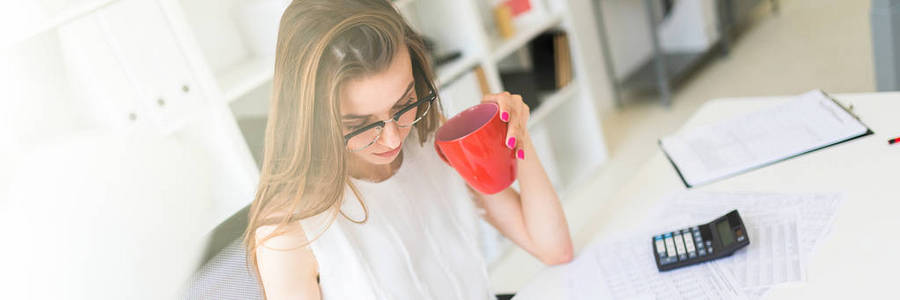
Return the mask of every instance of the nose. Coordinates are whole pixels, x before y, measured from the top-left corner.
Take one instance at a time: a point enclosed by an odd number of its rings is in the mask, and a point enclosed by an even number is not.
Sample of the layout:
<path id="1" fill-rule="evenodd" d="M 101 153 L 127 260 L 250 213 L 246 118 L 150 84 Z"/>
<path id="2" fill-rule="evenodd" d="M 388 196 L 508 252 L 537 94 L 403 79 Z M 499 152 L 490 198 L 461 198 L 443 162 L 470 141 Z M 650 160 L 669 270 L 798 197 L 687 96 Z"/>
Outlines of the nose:
<path id="1" fill-rule="evenodd" d="M 385 126 L 379 138 L 379 143 L 392 149 L 396 148 L 402 143 L 400 129 L 396 124 L 396 122 L 388 122 Z"/>

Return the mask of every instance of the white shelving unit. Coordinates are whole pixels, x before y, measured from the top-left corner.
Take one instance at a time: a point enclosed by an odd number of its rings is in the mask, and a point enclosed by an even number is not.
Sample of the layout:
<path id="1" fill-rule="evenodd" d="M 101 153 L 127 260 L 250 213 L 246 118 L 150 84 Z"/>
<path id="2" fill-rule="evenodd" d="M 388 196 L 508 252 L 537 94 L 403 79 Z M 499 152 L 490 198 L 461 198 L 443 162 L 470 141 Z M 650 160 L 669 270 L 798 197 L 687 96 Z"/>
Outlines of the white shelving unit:
<path id="1" fill-rule="evenodd" d="M 43 16 L 33 21 L 10 23 L 23 29 L 3 36 L 0 45 L 24 53 L 49 49 L 51 59 L 35 62 L 36 77 L 60 78 L 59 83 L 62 96 L 31 92 L 23 97 L 53 106 L 58 98 L 102 111 L 111 120 L 94 120 L 98 115 L 85 114 L 79 126 L 62 125 L 58 128 L 72 131 L 81 128 L 128 130 L 135 128 L 156 128 L 160 134 L 179 140 L 185 148 L 202 152 L 210 159 L 208 185 L 213 197 L 208 210 L 185 229 L 208 234 L 218 225 L 253 201 L 259 174 L 253 153 L 259 153 L 272 85 L 273 55 L 260 52 L 252 35 L 246 33 L 246 18 L 239 15 L 240 7 L 253 1 L 235 0 L 50 0 L 28 6 Z M 500 38 L 490 31 L 494 20 L 485 18 L 486 0 L 398 0 L 395 4 L 415 29 L 435 41 L 439 49 L 462 51 L 461 57 L 436 69 L 440 89 L 451 89 L 459 78 L 470 78 L 475 68 L 484 70 L 490 92 L 504 91 L 498 64 L 540 34 L 552 29 L 565 30 L 569 38 L 575 81 L 543 98 L 541 106 L 533 110 L 529 129 L 544 132 L 540 148 L 542 153 L 553 153 L 540 159 L 559 173 L 558 189 L 561 193 L 598 168 L 607 158 L 596 102 L 599 97 L 608 97 L 608 91 L 603 91 L 602 68 L 595 67 L 598 39 L 573 24 L 585 25 L 585 13 L 573 13 L 570 4 L 586 0 L 547 1 L 532 0 L 533 9 L 540 12 L 526 24 L 518 24 L 515 36 L 509 39 Z M 141 29 L 160 34 L 145 41 L 149 48 L 162 47 L 170 50 L 164 54 L 137 59 L 127 55 L 119 57 L 113 69 L 129 74 L 153 77 L 152 84 L 145 86 L 144 80 L 126 80 L 129 76 L 118 76 L 100 89 L 115 90 L 121 102 L 98 102 L 79 90 L 77 78 L 67 75 L 74 67 L 68 63 L 72 49 L 60 42 L 70 24 L 83 20 L 126 19 L 122 14 L 146 17 L 141 11 L 119 10 L 122 5 L 151 7 L 159 26 Z M 96 34 L 100 42 L 97 47 L 116 53 L 116 37 L 100 29 Z M 476 96 L 456 99 L 455 107 L 465 107 L 481 102 Z M 184 76 L 176 78 L 159 65 L 178 67 Z M 47 11 L 42 4 L 63 2 L 68 4 Z M 271 28 L 271 17 L 259 22 L 270 22 L 253 28 Z M 497 243 L 494 253 L 504 253 L 504 243 Z M 196 239 L 197 244 L 205 244 L 207 235 Z M 147 119 L 177 122 L 155 124 Z"/>
<path id="2" fill-rule="evenodd" d="M 526 28 L 517 28 L 516 34 L 512 37 L 508 39 L 491 38 L 491 49 L 490 60 L 496 63 L 508 56 L 514 51 L 521 48 L 538 35 L 549 30 L 554 27 L 560 24 L 562 20 L 562 13 L 553 13 L 532 24 L 528 24 Z"/>
<path id="3" fill-rule="evenodd" d="M 556 91 L 544 99 L 542 104 L 539 109 L 538 109 L 531 114 L 531 118 L 528 125 L 530 128 L 542 123 L 544 119 L 551 115 L 551 113 L 566 102 L 576 98 L 578 83 L 573 81 L 564 87 Z"/>
<path id="4" fill-rule="evenodd" d="M 119 0 L 86 0 L 76 1 L 74 0 L 62 5 L 47 5 L 42 1 L 36 1 L 26 4 L 23 3 L 24 7 L 14 7 L 25 11 L 6 10 L 10 15 L 2 15 L 4 20 L 0 22 L 1 25 L 11 32 L 4 32 L 0 38 L 0 48 L 4 48 L 18 44 L 24 41 L 47 32 L 52 31 L 69 22 L 89 14 L 105 7 Z"/>
<path id="5" fill-rule="evenodd" d="M 224 95 L 226 102 L 231 102 L 236 100 L 253 90 L 272 80 L 274 69 L 274 57 L 260 57 L 255 59 L 242 62 L 217 75 L 217 81 Z"/>
<path id="6" fill-rule="evenodd" d="M 167 207 L 157 211 L 172 211 L 172 215 L 138 216 L 122 227 L 144 227 L 133 236 L 177 230 L 179 239 L 173 241 L 179 250 L 171 259 L 183 264 L 167 275 L 172 281 L 185 282 L 193 272 L 190 268 L 206 247 L 212 230 L 251 202 L 258 180 L 258 173 L 233 115 L 224 102 L 225 91 L 220 90 L 215 70 L 205 58 L 179 4 L 173 0 L 27 0 L 2 13 L 25 16 L 19 19 L 4 18 L 4 31 L 0 39 L 0 62 L 0 85 L 11 100 L 12 109 L 22 112 L 3 126 L 16 124 L 12 131 L 28 139 L 15 147 L 24 156 L 53 144 L 53 151 L 76 146 L 91 138 L 114 145 L 124 141 L 160 141 L 161 151 L 120 152 L 114 147 L 104 148 L 102 153 L 115 153 L 113 157 L 74 157 L 114 170 L 124 159 L 154 161 L 161 165 L 143 164 L 140 169 L 122 170 L 122 182 L 110 183 L 109 189 L 135 192 L 134 198 L 119 194 L 105 206 L 91 205 L 107 194 L 74 191 L 58 201 L 69 202 L 87 200 L 68 213 L 78 219 L 122 213 L 109 207 L 151 207 L 145 195 L 173 195 L 172 188 L 159 183 L 181 182 L 197 192 L 182 198 L 152 199 Z M 158 249 L 141 249 L 155 254 L 135 254 L 143 257 L 164 253 L 173 246 L 160 244 Z M 94 267 L 114 269 L 121 261 L 97 261 Z M 96 180 L 93 184 L 103 187 L 103 175 L 81 170 Z M 110 230 L 124 233 L 123 229 L 97 228 L 97 234 L 108 234 Z M 71 244 L 73 252 L 96 246 Z M 182 154 L 179 165 L 171 165 L 173 154 Z M 189 212 L 189 219 L 177 219 L 172 216 Z M 148 181 L 128 182 L 133 175 L 143 179 Z M 259 78 L 233 80 L 248 82 Z M 92 178 L 79 178 L 89 183 Z"/>
<path id="7" fill-rule="evenodd" d="M 436 69 L 437 77 L 437 84 L 440 86 L 451 81 L 466 72 L 470 71 L 480 63 L 480 59 L 476 56 L 472 55 L 468 55 L 440 67 Z"/>

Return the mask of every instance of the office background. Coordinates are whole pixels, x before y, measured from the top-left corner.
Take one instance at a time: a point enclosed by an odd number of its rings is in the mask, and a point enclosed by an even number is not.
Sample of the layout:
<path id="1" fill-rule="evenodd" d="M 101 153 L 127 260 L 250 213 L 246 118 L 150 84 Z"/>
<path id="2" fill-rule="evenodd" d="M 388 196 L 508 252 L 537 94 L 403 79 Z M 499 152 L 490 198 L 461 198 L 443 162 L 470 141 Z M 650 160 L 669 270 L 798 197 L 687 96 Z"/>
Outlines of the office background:
<path id="1" fill-rule="evenodd" d="M 5 8 L 0 86 L 6 93 L 0 117 L 0 225 L 16 229 L 9 239 L 22 247 L 4 247 L 3 257 L 24 257 L 11 263 L 11 270 L 26 270 L 27 276 L 4 271 L 3 285 L 44 280 L 66 284 L 58 293 L 77 292 L 109 282 L 149 283 L 153 286 L 180 287 L 200 266 L 233 240 L 241 225 L 241 211 L 252 199 L 271 72 L 266 33 L 271 31 L 271 22 L 246 22 L 270 14 L 265 5 L 284 5 L 278 1 L 234 1 L 170 0 L 46 0 Z M 438 44 L 438 52 L 462 51 L 459 57 L 437 70 L 451 113 L 473 103 L 481 93 L 509 90 L 513 85 L 505 74 L 532 67 L 527 50 L 532 39 L 548 31 L 562 31 L 567 35 L 572 77 L 562 85 L 535 94 L 544 110 L 535 110 L 534 131 L 562 197 L 576 247 L 585 246 L 596 229 L 590 226 L 599 203 L 612 196 L 657 149 L 656 139 L 673 132 L 706 102 L 716 98 L 796 94 L 818 88 L 833 93 L 876 91 L 870 8 L 873 2 L 844 0 L 796 0 L 760 1 L 742 10 L 729 32 L 728 55 L 719 53 L 720 34 L 715 1 L 678 1 L 668 16 L 682 15 L 689 4 L 695 9 L 683 28 L 700 28 L 694 44 L 679 43 L 686 33 L 673 25 L 659 31 L 662 49 L 710 52 L 671 86 L 671 100 L 663 103 L 654 83 L 642 88 L 616 88 L 617 83 L 653 61 L 649 24 L 664 24 L 662 4 L 656 3 L 653 13 L 659 21 L 649 22 L 644 0 L 585 1 L 532 1 L 532 11 L 512 21 L 516 31 L 508 38 L 496 28 L 495 1 L 442 1 L 406 0 L 395 4 Z M 519 290 L 544 266 L 484 226 L 484 252 L 490 260 L 492 286 L 499 292 Z M 137 268 L 176 272 L 179 276 L 121 275 Z M 105 286 L 108 295 L 135 293 L 136 285 Z M 437 12 L 452 12 L 456 18 L 432 18 Z M 126 263 L 134 258 L 122 252 L 140 253 L 140 263 Z M 45 290 L 43 296 L 54 296 L 55 291 Z"/>

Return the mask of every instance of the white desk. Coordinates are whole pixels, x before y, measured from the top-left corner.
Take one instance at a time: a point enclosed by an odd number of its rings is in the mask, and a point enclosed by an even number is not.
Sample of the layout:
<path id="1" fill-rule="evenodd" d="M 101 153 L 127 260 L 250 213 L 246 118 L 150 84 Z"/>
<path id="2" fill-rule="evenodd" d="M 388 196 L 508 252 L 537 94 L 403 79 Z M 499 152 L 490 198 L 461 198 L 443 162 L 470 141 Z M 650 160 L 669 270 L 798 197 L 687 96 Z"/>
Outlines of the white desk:
<path id="1" fill-rule="evenodd" d="M 789 193 L 842 192 L 844 197 L 830 234 L 824 238 L 809 258 L 806 283 L 775 287 L 766 294 L 765 299 L 869 299 L 898 296 L 897 285 L 900 278 L 900 145 L 888 145 L 887 140 L 900 135 L 900 93 L 834 95 L 841 103 L 854 105 L 854 111 L 876 134 L 808 154 L 694 189 L 704 191 L 784 192 Z M 652 208 L 658 207 L 665 196 L 686 189 L 671 165 L 658 149 L 655 154 L 612 199 L 598 199 L 600 210 L 578 234 L 600 239 L 614 232 L 636 228 L 649 219 Z M 742 98 L 713 100 L 704 105 L 687 123 L 684 128 L 690 128 L 784 101 L 784 97 Z M 525 288 L 521 289 L 515 299 L 570 299 L 561 267 L 543 269 Z"/>

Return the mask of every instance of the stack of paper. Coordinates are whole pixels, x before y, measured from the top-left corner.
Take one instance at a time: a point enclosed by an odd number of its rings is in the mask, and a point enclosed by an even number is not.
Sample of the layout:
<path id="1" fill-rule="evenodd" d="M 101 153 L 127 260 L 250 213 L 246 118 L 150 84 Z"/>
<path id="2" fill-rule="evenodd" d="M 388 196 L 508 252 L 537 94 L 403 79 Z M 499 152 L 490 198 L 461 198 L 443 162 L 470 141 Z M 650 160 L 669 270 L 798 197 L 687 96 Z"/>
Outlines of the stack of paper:
<path id="1" fill-rule="evenodd" d="M 633 238 L 606 243 L 597 243 L 584 250 L 575 262 L 569 265 L 574 269 L 567 271 L 570 295 L 565 299 L 733 299 L 742 297 L 742 290 L 734 284 L 735 280 L 731 279 L 727 272 L 710 264 L 703 264 L 692 267 L 665 272 L 659 272 L 656 268 L 648 237 L 653 236 L 648 232 L 644 232 L 642 238 Z"/>
<path id="2" fill-rule="evenodd" d="M 622 238 L 610 241 L 597 241 L 584 249 L 571 266 L 568 281 L 571 298 L 592 299 L 598 296 L 616 299 L 635 298 L 658 299 L 732 299 L 737 298 L 758 299 L 770 288 L 780 284 L 804 281 L 807 258 L 830 227 L 840 200 L 837 194 L 775 194 L 686 192 L 669 197 L 659 216 L 650 219 L 656 223 Z M 738 210 L 747 228 L 750 245 L 737 251 L 734 255 L 708 263 L 696 265 L 661 273 L 656 269 L 650 237 L 665 231 L 709 222 L 734 209 Z"/>
<path id="3" fill-rule="evenodd" d="M 740 287 L 753 298 L 758 298 L 770 287 L 783 283 L 804 281 L 806 260 L 812 252 L 816 244 L 827 232 L 833 220 L 840 201 L 839 194 L 807 194 L 801 195 L 745 193 L 682 193 L 667 201 L 669 209 L 664 210 L 687 214 L 699 220 L 707 219 L 711 220 L 735 208 L 740 212 L 751 241 L 750 246 L 736 252 L 732 257 L 715 261 L 715 265 L 728 271 L 736 281 L 736 285 Z"/>
<path id="4" fill-rule="evenodd" d="M 684 131 L 660 140 L 660 145 L 688 187 L 708 183 L 712 181 L 731 176 L 871 133 L 868 128 L 850 113 L 821 91 L 815 90 L 796 97 L 792 100 L 776 106 Z"/>

